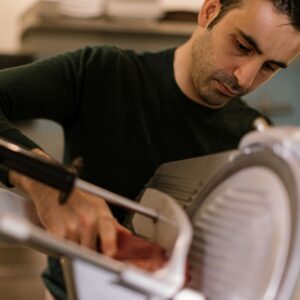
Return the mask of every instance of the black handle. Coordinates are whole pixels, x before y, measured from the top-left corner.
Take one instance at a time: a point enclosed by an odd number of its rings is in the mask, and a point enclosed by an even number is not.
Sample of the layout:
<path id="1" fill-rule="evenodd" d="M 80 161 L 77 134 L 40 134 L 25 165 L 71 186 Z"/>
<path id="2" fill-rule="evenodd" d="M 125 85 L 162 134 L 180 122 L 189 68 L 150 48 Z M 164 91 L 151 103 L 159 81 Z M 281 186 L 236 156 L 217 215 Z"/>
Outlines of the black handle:
<path id="1" fill-rule="evenodd" d="M 75 179 L 77 174 L 71 168 L 67 168 L 62 165 L 56 163 L 41 157 L 12 143 L 6 141 L 0 138 L 0 164 L 4 166 L 9 169 L 11 169 L 36 180 L 57 189 L 62 192 L 62 196 L 60 198 L 60 203 L 65 203 L 73 187 Z"/>

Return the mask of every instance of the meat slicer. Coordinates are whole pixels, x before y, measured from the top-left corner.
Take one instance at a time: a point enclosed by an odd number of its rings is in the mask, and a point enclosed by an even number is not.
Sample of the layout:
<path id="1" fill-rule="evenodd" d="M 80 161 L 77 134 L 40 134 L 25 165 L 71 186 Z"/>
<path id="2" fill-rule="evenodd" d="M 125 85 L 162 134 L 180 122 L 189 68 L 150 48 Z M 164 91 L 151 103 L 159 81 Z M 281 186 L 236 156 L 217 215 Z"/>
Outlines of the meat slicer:
<path id="1" fill-rule="evenodd" d="M 88 250 L 70 242 L 55 238 L 33 224 L 25 209 L 27 200 L 8 191 L 1 191 L 0 202 L 0 234 L 23 243 L 64 258 L 67 262 L 66 274 L 69 279 L 69 299 L 153 299 L 181 299 L 185 300 L 202 299 L 224 300 L 228 299 L 258 299 L 295 300 L 300 298 L 300 262 L 298 256 L 300 250 L 299 235 L 300 196 L 299 192 L 300 168 L 300 128 L 289 128 L 268 128 L 261 132 L 253 132 L 246 135 L 236 150 L 164 164 L 160 166 L 142 192 L 139 203 L 135 203 L 75 178 L 70 174 L 66 176 L 64 167 L 57 171 L 57 166 L 44 167 L 48 162 L 41 161 L 17 147 L 5 142 L 0 143 L 0 162 L 9 168 L 26 171 L 28 176 L 38 179 L 40 170 L 50 173 L 45 178 L 54 177 L 51 185 L 61 190 L 66 200 L 70 187 L 76 186 L 95 194 L 100 194 L 111 202 L 129 209 L 133 211 L 132 226 L 137 234 L 154 240 L 167 250 L 169 258 L 168 262 L 161 270 L 151 273 L 139 269 Z M 20 168 L 20 157 L 27 155 L 26 164 L 30 160 L 40 167 Z M 60 186 L 53 184 L 60 178 Z"/>

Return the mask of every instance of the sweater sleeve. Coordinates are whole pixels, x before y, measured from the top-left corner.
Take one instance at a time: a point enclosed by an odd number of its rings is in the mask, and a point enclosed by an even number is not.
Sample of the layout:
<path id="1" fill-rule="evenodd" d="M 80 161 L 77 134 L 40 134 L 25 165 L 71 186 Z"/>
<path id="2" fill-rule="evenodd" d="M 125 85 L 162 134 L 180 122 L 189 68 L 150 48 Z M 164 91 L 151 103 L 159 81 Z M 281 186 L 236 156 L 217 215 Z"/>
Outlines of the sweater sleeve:
<path id="1" fill-rule="evenodd" d="M 38 148 L 37 144 L 24 135 L 14 126 L 12 122 L 16 121 L 40 118 L 52 120 L 64 126 L 76 112 L 79 106 L 82 84 L 84 83 L 85 69 L 85 63 L 88 58 L 89 52 L 86 48 L 75 52 L 69 53 L 23 66 L 6 69 L 0 71 L 0 137 L 20 145 L 29 149 Z M 0 179 L 3 183 L 8 184 L 7 173 L 1 166 Z"/>

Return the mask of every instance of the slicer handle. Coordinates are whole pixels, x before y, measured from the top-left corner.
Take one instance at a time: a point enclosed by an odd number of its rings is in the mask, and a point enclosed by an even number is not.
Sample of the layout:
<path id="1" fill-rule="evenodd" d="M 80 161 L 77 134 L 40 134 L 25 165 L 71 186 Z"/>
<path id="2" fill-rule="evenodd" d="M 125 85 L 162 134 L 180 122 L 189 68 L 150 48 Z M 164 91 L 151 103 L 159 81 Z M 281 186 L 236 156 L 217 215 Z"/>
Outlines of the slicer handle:
<path id="1" fill-rule="evenodd" d="M 62 165 L 56 163 L 48 160 L 30 151 L 24 149 L 12 143 L 6 141 L 0 138 L 0 165 L 1 165 L 8 169 L 11 169 L 36 180 L 48 185 L 62 192 L 62 196 L 60 199 L 62 203 L 66 201 L 73 187 L 76 177 L 76 173 L 71 168 L 67 168 Z"/>
<path id="2" fill-rule="evenodd" d="M 142 214 L 151 218 L 154 220 L 165 220 L 165 218 L 152 209 L 133 202 L 131 200 L 104 189 L 83 181 L 77 178 L 77 173 L 75 169 L 69 168 L 62 165 L 46 159 L 30 151 L 24 149 L 12 143 L 6 141 L 0 138 L 0 166 L 11 169 L 36 180 L 61 191 L 61 194 L 59 200 L 61 204 L 66 202 L 73 187 L 77 187 L 83 190 L 102 197 L 108 202 L 132 211 Z"/>

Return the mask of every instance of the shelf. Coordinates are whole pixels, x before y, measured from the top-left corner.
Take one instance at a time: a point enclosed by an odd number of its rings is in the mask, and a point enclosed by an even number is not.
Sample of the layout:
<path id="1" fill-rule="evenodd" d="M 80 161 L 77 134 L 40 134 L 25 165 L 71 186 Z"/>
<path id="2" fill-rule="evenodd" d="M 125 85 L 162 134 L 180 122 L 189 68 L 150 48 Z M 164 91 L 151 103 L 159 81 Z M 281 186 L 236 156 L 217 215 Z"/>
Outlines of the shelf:
<path id="1" fill-rule="evenodd" d="M 196 22 L 186 21 L 148 20 L 136 18 L 137 19 L 124 19 L 110 18 L 106 16 L 95 18 L 74 18 L 61 15 L 58 10 L 58 3 L 51 1 L 39 1 L 27 10 L 22 16 L 20 20 L 20 35 L 21 47 L 20 51 L 34 53 L 38 56 L 44 57 L 67 51 L 74 50 L 89 45 L 114 45 L 121 48 L 127 48 L 139 51 L 158 51 L 164 49 L 178 46 L 185 42 L 193 32 L 196 26 Z"/>

